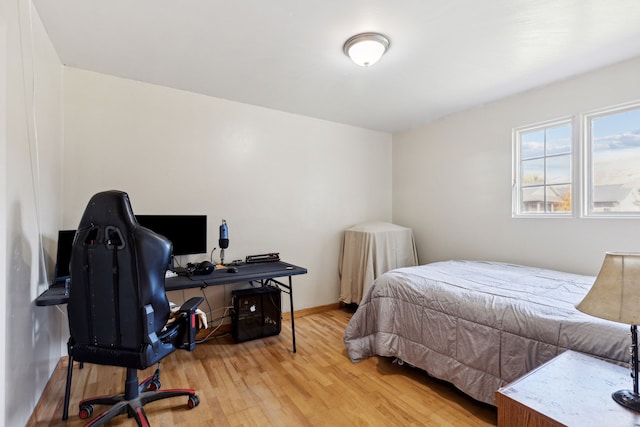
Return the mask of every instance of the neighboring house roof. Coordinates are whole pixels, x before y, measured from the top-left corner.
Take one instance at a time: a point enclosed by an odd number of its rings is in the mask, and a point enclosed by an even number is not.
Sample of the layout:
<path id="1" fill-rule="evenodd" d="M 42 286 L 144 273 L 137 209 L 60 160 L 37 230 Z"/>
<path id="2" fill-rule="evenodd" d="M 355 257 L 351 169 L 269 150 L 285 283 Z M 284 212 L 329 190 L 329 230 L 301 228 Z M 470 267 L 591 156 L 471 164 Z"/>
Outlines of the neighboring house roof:
<path id="1" fill-rule="evenodd" d="M 529 188 L 522 188 L 522 200 L 524 203 L 539 202 L 543 203 L 545 200 L 545 187 L 533 187 Z M 550 190 L 547 195 L 547 203 L 558 203 L 562 202 L 562 198 L 566 192 L 565 191 L 561 191 L 556 187 L 551 186 L 546 188 Z M 567 187 L 562 186 L 562 189 L 566 189 Z"/>
<path id="2" fill-rule="evenodd" d="M 594 203 L 603 203 L 620 202 L 626 198 L 629 194 L 631 190 L 619 184 L 611 184 L 609 185 L 598 185 L 594 187 L 593 200 Z"/>

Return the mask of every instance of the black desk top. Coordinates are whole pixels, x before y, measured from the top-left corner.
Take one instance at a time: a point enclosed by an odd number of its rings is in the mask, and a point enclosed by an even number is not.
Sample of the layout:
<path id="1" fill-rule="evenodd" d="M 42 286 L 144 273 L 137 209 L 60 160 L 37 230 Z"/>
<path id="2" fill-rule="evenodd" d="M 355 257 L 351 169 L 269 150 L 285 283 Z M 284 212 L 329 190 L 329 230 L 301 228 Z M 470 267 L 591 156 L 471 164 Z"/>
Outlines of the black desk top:
<path id="1" fill-rule="evenodd" d="M 223 285 L 276 278 L 303 274 L 307 274 L 307 269 L 280 261 L 275 262 L 271 262 L 247 264 L 243 264 L 236 266 L 237 272 L 231 273 L 224 269 L 216 270 L 209 274 L 205 275 L 179 276 L 165 279 L 165 287 L 166 291 L 180 290 L 190 288 Z"/>
<path id="2" fill-rule="evenodd" d="M 52 285 L 45 291 L 37 297 L 35 301 L 37 306 L 49 306 L 53 305 L 66 304 L 68 301 L 68 294 L 66 290 L 64 285 L 61 286 L 57 285 Z"/>
<path id="3" fill-rule="evenodd" d="M 278 277 L 284 277 L 303 274 L 307 274 L 307 269 L 280 261 L 276 262 L 272 262 L 248 264 L 243 264 L 236 266 L 237 272 L 231 273 L 223 269 L 214 271 L 208 275 L 186 276 L 178 276 L 165 279 L 165 287 L 166 291 L 170 291 L 204 287 L 239 283 L 260 280 L 272 279 Z M 36 298 L 36 305 L 41 306 L 64 304 L 68 302 L 68 293 L 65 292 L 65 286 L 56 287 L 52 286 Z"/>

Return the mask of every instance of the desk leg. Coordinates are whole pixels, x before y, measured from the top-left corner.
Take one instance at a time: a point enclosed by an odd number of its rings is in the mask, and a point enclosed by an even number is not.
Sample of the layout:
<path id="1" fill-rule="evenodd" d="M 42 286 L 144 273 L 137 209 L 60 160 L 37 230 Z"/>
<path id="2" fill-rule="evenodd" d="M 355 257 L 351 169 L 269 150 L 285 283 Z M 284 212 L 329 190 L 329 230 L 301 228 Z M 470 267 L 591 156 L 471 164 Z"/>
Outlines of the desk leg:
<path id="1" fill-rule="evenodd" d="M 68 367 L 65 391 L 64 401 L 63 406 L 63 412 L 62 419 L 63 421 L 68 419 L 68 414 L 70 395 L 71 383 L 72 379 L 73 363 L 73 356 L 69 355 L 68 363 Z"/>
<path id="2" fill-rule="evenodd" d="M 294 318 L 293 297 L 293 293 L 292 280 L 291 276 L 288 277 L 289 285 L 290 306 L 291 318 L 292 342 L 293 342 L 293 353 L 296 353 L 296 349 L 295 328 Z"/>
<path id="3" fill-rule="evenodd" d="M 288 286 L 284 283 L 279 281 L 272 278 L 262 282 L 262 286 L 270 282 L 272 283 L 282 291 L 289 294 L 290 304 L 291 324 L 291 328 L 293 349 L 293 353 L 296 353 L 295 325 L 294 317 L 293 296 L 292 277 L 288 275 Z M 282 315 L 282 311 L 280 314 Z"/>

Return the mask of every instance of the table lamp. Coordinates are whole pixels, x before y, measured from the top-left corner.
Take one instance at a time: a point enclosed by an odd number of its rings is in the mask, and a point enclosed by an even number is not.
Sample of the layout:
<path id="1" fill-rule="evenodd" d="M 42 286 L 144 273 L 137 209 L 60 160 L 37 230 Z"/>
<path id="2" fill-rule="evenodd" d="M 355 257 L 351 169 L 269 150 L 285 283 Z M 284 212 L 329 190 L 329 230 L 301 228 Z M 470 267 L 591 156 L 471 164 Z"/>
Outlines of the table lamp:
<path id="1" fill-rule="evenodd" d="M 608 252 L 605 256 L 601 269 L 591 289 L 576 308 L 585 313 L 600 318 L 631 325 L 631 366 L 633 382 L 633 391 L 627 390 L 620 390 L 613 393 L 612 398 L 619 404 L 632 410 L 640 412 L 640 396 L 638 390 L 638 341 L 637 326 L 640 322 L 640 252 L 631 253 L 615 252 Z"/>

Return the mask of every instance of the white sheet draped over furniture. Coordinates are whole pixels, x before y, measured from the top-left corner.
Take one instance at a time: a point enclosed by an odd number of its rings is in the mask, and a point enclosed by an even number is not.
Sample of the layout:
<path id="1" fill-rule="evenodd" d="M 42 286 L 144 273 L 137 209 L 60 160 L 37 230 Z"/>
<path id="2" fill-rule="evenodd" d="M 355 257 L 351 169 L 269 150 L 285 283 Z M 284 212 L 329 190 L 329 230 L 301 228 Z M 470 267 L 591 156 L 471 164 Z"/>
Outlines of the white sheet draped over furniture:
<path id="1" fill-rule="evenodd" d="M 341 280 L 341 286 L 340 301 L 346 303 L 360 303 L 363 296 L 376 278 L 388 271 L 397 268 L 418 265 L 417 253 L 411 229 L 406 227 L 384 222 L 369 222 L 354 226 L 345 230 L 339 263 L 339 269 Z"/>
<path id="2" fill-rule="evenodd" d="M 568 349 L 597 356 L 616 363 L 629 363 L 629 326 L 592 317 L 578 311 L 575 306 L 589 290 L 596 278 L 543 269 L 502 263 L 473 261 L 446 261 L 415 267 L 397 269 L 384 274 L 375 281 L 347 326 L 344 337 L 350 359 L 355 362 L 375 355 L 396 357 L 454 385 L 475 399 L 492 404 L 496 390 Z"/>

